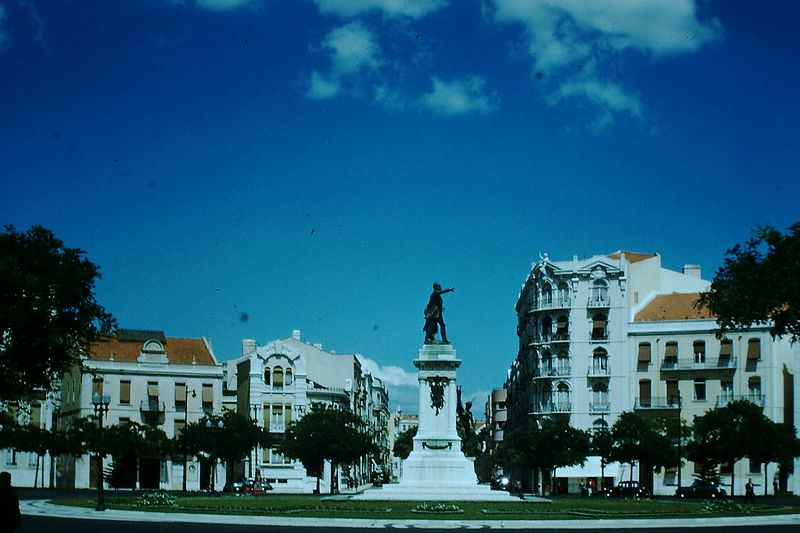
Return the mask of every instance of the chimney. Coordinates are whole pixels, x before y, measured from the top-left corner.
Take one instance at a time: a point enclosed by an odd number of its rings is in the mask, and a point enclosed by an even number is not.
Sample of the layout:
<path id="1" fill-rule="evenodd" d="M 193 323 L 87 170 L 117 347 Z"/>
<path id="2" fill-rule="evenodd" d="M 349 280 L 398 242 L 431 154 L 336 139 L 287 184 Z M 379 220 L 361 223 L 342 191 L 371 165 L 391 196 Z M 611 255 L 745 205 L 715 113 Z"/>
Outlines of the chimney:
<path id="1" fill-rule="evenodd" d="M 299 341 L 300 339 L 301 341 L 301 331 L 298 329 L 294 329 L 292 332 L 292 338 Z"/>
<path id="2" fill-rule="evenodd" d="M 256 349 L 256 341 L 253 339 L 242 339 L 242 355 L 246 355 L 255 351 Z"/>
<path id="3" fill-rule="evenodd" d="M 683 266 L 682 272 L 686 276 L 695 279 L 701 279 L 701 265 L 693 264 L 687 264 Z"/>

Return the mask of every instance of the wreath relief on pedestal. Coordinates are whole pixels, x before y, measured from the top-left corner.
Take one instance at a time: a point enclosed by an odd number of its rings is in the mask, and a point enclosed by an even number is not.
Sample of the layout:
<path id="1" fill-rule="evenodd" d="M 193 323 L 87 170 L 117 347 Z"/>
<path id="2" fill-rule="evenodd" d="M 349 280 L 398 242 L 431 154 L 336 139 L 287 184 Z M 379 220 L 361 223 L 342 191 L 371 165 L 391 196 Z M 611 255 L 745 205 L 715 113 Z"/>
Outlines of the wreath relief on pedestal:
<path id="1" fill-rule="evenodd" d="M 430 391 L 431 403 L 431 407 L 435 409 L 435 415 L 438 415 L 440 411 L 444 406 L 445 402 L 445 388 L 448 382 L 448 378 L 437 377 L 427 378 Z"/>

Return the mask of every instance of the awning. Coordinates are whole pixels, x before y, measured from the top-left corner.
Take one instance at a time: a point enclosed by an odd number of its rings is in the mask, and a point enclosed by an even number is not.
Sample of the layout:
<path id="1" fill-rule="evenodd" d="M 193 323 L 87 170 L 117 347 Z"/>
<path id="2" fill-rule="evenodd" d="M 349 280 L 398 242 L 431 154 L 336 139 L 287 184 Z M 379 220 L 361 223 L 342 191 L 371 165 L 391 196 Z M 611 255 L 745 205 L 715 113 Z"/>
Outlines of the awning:
<path id="1" fill-rule="evenodd" d="M 598 456 L 589 456 L 582 467 L 580 464 L 567 467 L 557 468 L 555 472 L 557 478 L 597 478 L 601 477 L 602 468 L 601 467 L 601 458 Z M 606 464 L 604 473 L 606 477 L 618 477 L 620 470 L 620 464 L 616 462 Z"/>

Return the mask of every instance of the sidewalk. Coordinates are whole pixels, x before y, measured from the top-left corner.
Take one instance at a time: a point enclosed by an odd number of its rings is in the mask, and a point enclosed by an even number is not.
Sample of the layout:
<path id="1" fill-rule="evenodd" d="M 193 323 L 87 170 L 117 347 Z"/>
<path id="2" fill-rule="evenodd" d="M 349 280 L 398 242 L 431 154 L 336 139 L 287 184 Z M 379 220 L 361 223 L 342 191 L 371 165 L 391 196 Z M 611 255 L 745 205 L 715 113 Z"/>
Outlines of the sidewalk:
<path id="1" fill-rule="evenodd" d="M 426 520 L 422 519 L 406 520 L 285 517 L 174 513 L 112 510 L 98 512 L 93 509 L 55 505 L 43 500 L 24 500 L 19 503 L 23 515 L 105 520 L 167 523 L 171 522 L 239 525 L 364 528 L 382 528 L 391 527 L 437 529 L 475 528 L 484 527 L 498 529 L 627 529 L 680 527 L 685 528 L 738 526 L 762 526 L 771 525 L 800 527 L 800 515 L 788 515 L 704 518 L 605 520 L 556 520 L 538 521 L 522 520 L 518 521 L 484 520 L 461 521 L 457 520 Z"/>

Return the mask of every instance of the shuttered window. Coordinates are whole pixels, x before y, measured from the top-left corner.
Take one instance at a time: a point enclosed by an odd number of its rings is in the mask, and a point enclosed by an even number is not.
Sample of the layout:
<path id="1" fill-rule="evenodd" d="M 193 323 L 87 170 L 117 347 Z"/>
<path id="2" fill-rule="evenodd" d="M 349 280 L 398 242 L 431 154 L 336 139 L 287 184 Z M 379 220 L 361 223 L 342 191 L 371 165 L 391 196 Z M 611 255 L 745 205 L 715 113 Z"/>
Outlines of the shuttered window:
<path id="1" fill-rule="evenodd" d="M 131 381 L 120 381 L 120 387 L 119 404 L 130 404 Z"/>
<path id="2" fill-rule="evenodd" d="M 186 383 L 175 383 L 175 403 L 181 403 L 186 401 Z"/>
<path id="3" fill-rule="evenodd" d="M 651 399 L 651 380 L 641 380 L 639 383 L 639 392 L 640 402 L 644 405 L 650 403 Z"/>
<path id="4" fill-rule="evenodd" d="M 678 353 L 678 343 L 675 341 L 668 341 L 665 346 L 665 350 L 664 359 L 677 359 Z"/>
<path id="5" fill-rule="evenodd" d="M 285 423 L 288 427 L 289 423 L 291 423 L 292 419 L 292 406 L 290 405 L 286 405 L 285 416 Z"/>
<path id="6" fill-rule="evenodd" d="M 651 344 L 648 342 L 643 342 L 639 344 L 638 355 L 638 363 L 651 363 Z"/>
<path id="7" fill-rule="evenodd" d="M 666 382 L 666 387 L 667 401 L 671 404 L 677 404 L 680 398 L 677 380 L 670 380 Z"/>
<path id="8" fill-rule="evenodd" d="M 208 405 L 213 404 L 214 397 L 213 396 L 213 384 L 202 384 L 202 401 L 204 405 Z"/>
<path id="9" fill-rule="evenodd" d="M 752 338 L 748 340 L 747 357 L 748 361 L 753 360 L 758 360 L 761 358 L 760 343 L 760 339 L 756 338 Z"/>
<path id="10" fill-rule="evenodd" d="M 158 398 L 159 394 L 158 387 L 158 382 L 148 382 L 148 396 L 152 398 Z"/>
<path id="11" fill-rule="evenodd" d="M 725 338 L 721 341 L 720 348 L 720 358 L 728 358 L 732 356 L 733 350 L 733 340 Z"/>

